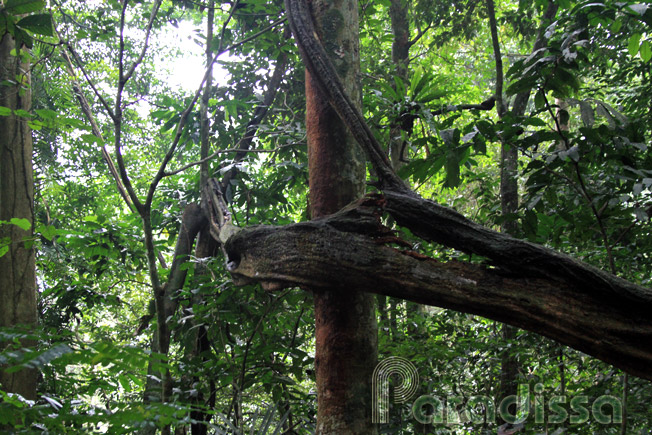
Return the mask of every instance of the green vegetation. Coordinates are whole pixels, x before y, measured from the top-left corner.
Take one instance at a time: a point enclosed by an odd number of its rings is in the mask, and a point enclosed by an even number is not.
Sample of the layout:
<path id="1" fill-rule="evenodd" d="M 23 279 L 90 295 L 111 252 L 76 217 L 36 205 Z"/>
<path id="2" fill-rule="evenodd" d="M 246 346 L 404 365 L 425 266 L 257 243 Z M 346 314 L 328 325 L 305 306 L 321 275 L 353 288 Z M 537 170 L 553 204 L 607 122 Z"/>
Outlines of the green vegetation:
<path id="1" fill-rule="evenodd" d="M 305 121 L 304 64 L 285 22 L 282 1 L 152 1 L 6 0 L 0 7 L 0 35 L 15 39 L 20 50 L 12 53 L 31 65 L 31 83 L 17 81 L 21 89 L 31 88 L 32 107 L 29 111 L 0 106 L 0 117 L 20 119 L 32 128 L 35 195 L 33 235 L 26 243 L 35 250 L 39 326 L 0 328 L 0 366 L 8 373 L 38 368 L 37 400 L 31 402 L 0 387 L 0 430 L 15 433 L 315 433 L 314 316 L 311 292 L 296 288 L 269 293 L 258 285 L 234 286 L 219 245 L 199 239 L 203 250 L 175 258 L 175 250 L 184 234 L 181 223 L 192 204 L 204 203 L 202 171 L 220 182 L 235 226 L 282 225 L 309 220 L 307 143 Z M 402 77 L 392 56 L 391 0 L 363 1 L 359 2 L 361 83 L 364 114 L 380 143 L 401 146 L 400 161 L 391 156 L 400 176 L 423 197 L 452 208 L 488 228 L 499 229 L 506 221 L 515 223 L 515 236 L 565 253 L 635 283 L 652 288 L 652 3 L 559 0 L 554 18 L 542 25 L 548 0 L 497 2 L 496 18 L 504 65 L 506 114 L 499 117 L 493 103 L 497 72 L 486 4 L 476 0 L 407 0 L 409 52 L 406 77 Z M 541 397 L 567 396 L 566 411 L 572 397 L 587 396 L 587 409 L 600 396 L 613 396 L 625 405 L 624 423 L 589 421 L 535 422 L 534 411 L 518 433 L 641 434 L 652 431 L 652 385 L 592 357 L 522 329 L 506 342 L 496 321 L 444 309 L 378 297 L 379 357 L 400 356 L 415 364 L 420 376 L 419 395 L 500 398 L 501 357 L 505 351 L 517 361 L 516 383 L 540 387 Z M 495 434 L 500 422 L 421 425 L 411 416 L 411 402 L 391 405 L 390 422 L 378 426 L 380 433 Z M 226 73 L 207 83 L 171 88 L 164 70 L 186 63 L 192 43 Z M 519 205 L 516 213 L 501 213 L 501 144 L 518 150 L 517 175 Z M 384 221 L 421 256 L 486 264 L 486 259 L 422 240 L 390 219 Z M 511 109 L 517 94 L 530 96 L 523 115 Z M 30 221 L 16 216 L 0 225 L 30 230 Z M 0 232 L 0 256 L 6 255 L 12 242 Z M 537 35 L 543 35 L 544 47 L 533 51 Z M 168 43 L 178 31 L 184 42 Z M 340 26 L 341 16 L 332 15 L 332 26 Z M 193 27 L 187 38 L 179 28 Z"/>

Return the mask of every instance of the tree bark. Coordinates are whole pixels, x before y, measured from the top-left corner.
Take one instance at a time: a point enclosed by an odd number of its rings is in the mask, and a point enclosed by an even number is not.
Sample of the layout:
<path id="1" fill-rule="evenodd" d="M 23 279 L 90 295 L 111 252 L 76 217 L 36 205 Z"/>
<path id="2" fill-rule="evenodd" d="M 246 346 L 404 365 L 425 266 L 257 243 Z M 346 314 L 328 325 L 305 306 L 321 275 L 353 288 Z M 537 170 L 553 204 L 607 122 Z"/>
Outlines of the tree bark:
<path id="1" fill-rule="evenodd" d="M 31 131 L 26 118 L 13 114 L 9 116 L 0 116 L 0 221 L 8 222 L 13 218 L 26 219 L 31 225 L 30 230 L 23 230 L 18 225 L 0 223 L 0 247 L 7 243 L 8 251 L 0 257 L 0 327 L 9 327 L 23 325 L 29 328 L 36 326 L 37 320 L 35 262 L 35 254 L 32 246 L 34 215 L 34 187 L 32 163 L 32 142 Z M 31 107 L 31 97 L 29 65 L 20 61 L 20 57 L 12 55 L 12 50 L 16 49 L 14 38 L 7 32 L 0 41 L 0 106 L 15 110 L 29 111 Z M 23 369 L 12 374 L 0 369 L 0 388 L 6 391 L 19 394 L 28 399 L 36 399 L 37 373 L 36 369 Z M 24 347 L 34 346 L 34 342 L 22 342 Z"/>
<path id="2" fill-rule="evenodd" d="M 408 0 L 391 0 L 389 12 L 393 36 L 392 49 L 392 60 L 395 70 L 395 74 L 407 87 L 408 83 L 409 50 L 410 46 L 409 35 L 408 4 Z M 402 139 L 402 127 L 401 122 L 398 118 L 390 125 L 389 154 L 393 169 L 397 171 L 403 164 L 404 141 Z M 410 131 L 404 131 L 409 135 Z"/>
<path id="3" fill-rule="evenodd" d="M 500 169 L 501 167 L 500 190 L 501 214 L 503 219 L 501 226 L 501 231 L 512 236 L 516 236 L 518 228 L 515 216 L 518 210 L 518 195 L 517 172 L 518 152 L 517 148 L 501 141 Z M 501 333 L 504 345 L 501 355 L 501 368 L 499 393 L 498 397 L 504 398 L 517 394 L 518 361 L 510 346 L 505 345 L 514 340 L 517 332 L 515 328 L 507 324 L 502 324 Z M 487 8 L 495 60 L 496 77 L 495 96 L 497 113 L 500 120 L 504 117 L 506 111 L 503 101 L 503 65 L 494 4 L 493 0 L 487 0 L 486 4 Z M 501 423 L 505 422 L 501 418 Z"/>
<path id="4" fill-rule="evenodd" d="M 321 285 L 314 290 L 316 341 L 315 365 L 318 399 L 317 434 L 374 434 L 375 428 L 371 421 L 371 388 L 372 374 L 376 363 L 377 343 L 377 329 L 373 296 L 359 291 L 354 284 L 344 289 Z M 350 134 L 308 71 L 306 77 L 306 124 L 308 140 L 309 177 L 311 216 L 317 218 L 336 212 L 364 193 L 365 160 L 363 151 Z M 357 1 L 351 0 L 336 2 L 313 0 L 311 4 L 317 29 L 327 53 L 330 57 L 345 88 L 356 105 L 361 99 L 357 81 L 359 70 L 358 16 Z M 339 273 L 335 267 L 330 273 Z"/>
<path id="5" fill-rule="evenodd" d="M 563 273 L 557 274 L 545 271 L 509 270 L 489 264 L 481 265 L 456 262 L 441 263 L 417 253 L 386 246 L 384 242 L 402 243 L 379 221 L 383 211 L 394 209 L 414 210 L 411 196 L 396 196 L 390 209 L 387 195 L 365 199 L 361 205 L 354 205 L 335 215 L 314 221 L 279 227 L 261 226 L 244 229 L 228 240 L 226 246 L 232 274 L 237 285 L 258 281 L 269 291 L 294 286 L 337 294 L 347 293 L 355 289 L 479 315 L 538 333 L 603 360 L 633 375 L 652 380 L 652 323 L 648 320 L 652 307 L 652 291 L 614 277 L 602 286 L 596 285 L 599 279 L 592 279 L 587 275 L 576 280 Z M 508 239 L 515 244 L 527 244 L 499 233 L 494 233 L 505 240 L 509 261 L 503 256 L 503 263 L 518 264 L 522 261 L 544 264 L 554 262 L 558 270 L 573 270 L 579 262 L 541 247 L 525 256 L 520 249 L 508 249 Z M 449 228 L 442 224 L 440 231 L 448 234 Z M 478 227 L 465 229 L 470 233 L 476 232 Z M 599 277 L 605 272 L 593 270 Z"/>

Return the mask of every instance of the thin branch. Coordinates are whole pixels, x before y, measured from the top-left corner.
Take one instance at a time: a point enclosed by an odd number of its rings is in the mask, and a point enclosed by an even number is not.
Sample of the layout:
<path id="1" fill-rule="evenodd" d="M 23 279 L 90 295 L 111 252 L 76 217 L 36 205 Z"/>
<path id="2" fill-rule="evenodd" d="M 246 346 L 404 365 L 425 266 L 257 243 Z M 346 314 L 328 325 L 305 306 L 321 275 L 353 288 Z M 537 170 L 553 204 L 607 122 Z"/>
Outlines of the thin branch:
<path id="1" fill-rule="evenodd" d="M 72 57 L 75 61 L 75 63 L 82 73 L 87 83 L 91 88 L 93 92 L 107 112 L 107 113 L 112 120 L 115 121 L 115 115 L 113 111 L 108 103 L 101 94 L 90 77 L 86 70 L 80 57 L 76 51 L 68 41 L 65 41 L 65 45 L 72 55 Z M 69 61 L 68 59 L 65 60 Z"/>
<path id="2" fill-rule="evenodd" d="M 128 0 L 124 0 L 123 3 L 120 17 L 119 34 L 119 46 L 118 61 L 119 77 L 114 110 L 115 118 L 113 119 L 114 125 L 114 143 L 116 158 L 118 165 L 119 173 L 123 183 L 136 209 L 142 217 L 146 211 L 139 199 L 128 176 L 121 151 L 122 113 L 122 95 L 124 88 L 126 82 L 122 81 L 124 66 L 124 53 L 125 49 L 124 36 L 124 30 L 126 11 Z"/>
<path id="3" fill-rule="evenodd" d="M 503 86 L 504 82 L 503 65 L 499 39 L 497 31 L 497 26 L 494 3 L 494 0 L 486 0 L 486 5 L 489 17 L 490 28 L 493 48 L 495 61 L 496 78 L 495 91 L 495 95 L 497 110 L 499 118 L 503 117 L 505 113 L 505 108 L 503 102 Z"/>
<path id="4" fill-rule="evenodd" d="M 188 169 L 195 166 L 200 165 L 211 160 L 217 156 L 221 154 L 230 153 L 273 153 L 279 151 L 284 148 L 286 148 L 291 145 L 282 145 L 284 146 L 277 147 L 273 149 L 248 149 L 234 148 L 222 150 L 218 150 L 214 152 L 210 155 L 203 159 L 185 165 L 173 171 L 167 172 L 167 170 L 164 174 L 165 177 L 175 175 Z"/>
<path id="5" fill-rule="evenodd" d="M 286 70 L 288 58 L 286 54 L 282 52 L 276 62 L 275 69 L 271 76 L 267 85 L 267 91 L 261 104 L 257 106 L 252 117 L 246 127 L 244 136 L 238 142 L 237 147 L 244 152 L 237 153 L 234 159 L 236 162 L 242 160 L 246 154 L 244 151 L 249 149 L 258 130 L 262 121 L 276 98 L 277 93 Z M 220 185 L 225 191 L 231 180 L 237 175 L 237 167 L 234 167 L 224 175 Z M 288 38 L 291 35 L 287 27 L 284 33 Z"/>
<path id="6" fill-rule="evenodd" d="M 449 105 L 436 110 L 432 110 L 431 113 L 434 117 L 435 116 L 454 111 L 469 110 L 492 110 L 495 104 L 496 100 L 495 96 L 491 96 L 491 97 L 479 104 L 469 104 Z"/>
<path id="7" fill-rule="evenodd" d="M 419 29 L 417 34 L 413 39 L 409 41 L 408 45 L 411 47 L 419 41 L 425 34 L 425 33 L 433 27 L 433 23 L 429 23 L 424 29 Z"/>
<path id="8" fill-rule="evenodd" d="M 83 113 L 91 125 L 92 132 L 98 139 L 101 144 L 101 150 L 103 157 L 116 184 L 120 194 L 129 208 L 133 210 L 133 204 L 122 183 L 120 177 L 110 154 L 106 148 L 105 142 L 87 99 L 84 94 L 82 89 L 78 82 L 71 59 L 66 51 L 62 49 L 61 53 L 66 63 L 66 68 L 70 76 L 74 93 L 79 103 Z M 96 91 L 96 93 L 113 119 L 113 114 L 107 104 Z M 92 84 L 84 70 L 84 74 L 94 90 L 97 91 Z M 55 27 L 56 34 L 60 38 L 58 32 Z"/>
<path id="9" fill-rule="evenodd" d="M 236 43 L 235 43 L 219 52 L 217 56 L 230 51 L 250 41 L 255 39 L 259 36 L 267 32 L 280 24 L 281 24 L 287 20 L 287 16 L 280 19 L 270 24 L 270 25 L 258 32 Z"/>
<path id="10" fill-rule="evenodd" d="M 150 185 L 145 204 L 151 204 L 157 186 L 160 181 L 166 174 L 166 169 L 167 165 L 174 155 L 177 147 L 182 135 L 185 126 L 187 122 L 187 118 L 203 91 L 204 84 L 208 79 L 211 72 L 209 66 L 213 65 L 221 55 L 245 43 L 254 39 L 285 21 L 286 17 L 276 21 L 264 29 L 245 39 L 224 49 L 220 52 L 216 53 L 209 65 L 195 94 L 186 108 L 182 113 L 172 142 L 160 166 L 158 171 Z"/>
<path id="11" fill-rule="evenodd" d="M 125 83 L 131 78 L 134 73 L 136 69 L 142 61 L 146 53 L 148 47 L 149 39 L 151 35 L 151 31 L 154 21 L 163 0 L 157 0 L 154 5 L 151 12 L 148 23 L 146 27 L 146 33 L 144 42 L 140 53 L 137 59 L 133 63 L 125 75 L 120 74 L 120 81 L 124 81 Z M 121 50 L 124 43 L 121 31 Z M 127 2 L 126 0 L 125 0 L 125 7 Z"/>
<path id="12" fill-rule="evenodd" d="M 245 350 L 242 359 L 238 388 L 241 392 L 245 381 L 246 365 L 250 349 L 253 339 L 259 332 L 260 327 L 273 308 L 290 292 L 290 290 L 286 290 L 273 300 L 267 307 L 264 313 L 262 314 L 253 331 L 247 339 L 245 346 Z M 227 416 L 229 416 L 234 406 L 237 395 L 234 393 Z"/>
<path id="13" fill-rule="evenodd" d="M 571 159 L 579 185 L 581 193 L 591 210 L 595 218 L 599 228 L 603 241 L 611 271 L 615 276 L 616 272 L 616 269 L 613 257 L 612 247 L 609 241 L 605 226 L 600 213 L 597 209 L 584 181 L 578 161 Z M 564 143 L 565 149 L 569 149 L 569 141 L 564 133 L 558 116 L 555 116 L 545 92 L 542 92 L 546 108 L 548 112 L 554 121 L 557 134 L 558 134 Z"/>
<path id="14" fill-rule="evenodd" d="M 629 231 L 637 224 L 636 218 L 628 227 L 624 229 L 613 244 L 615 246 L 617 246 L 622 240 Z M 648 217 L 649 218 L 647 219 L 652 218 L 652 206 L 650 206 L 645 210 Z"/>
<path id="15" fill-rule="evenodd" d="M 208 76 L 205 85 L 204 91 L 201 97 L 200 104 L 200 160 L 204 160 L 200 164 L 200 187 L 203 187 L 207 182 L 209 175 L 208 157 L 210 149 L 210 141 L 209 137 L 210 121 L 208 115 L 208 108 L 212 85 L 213 78 L 212 77 L 213 65 L 210 63 L 213 57 L 213 49 L 212 47 L 214 35 L 214 9 L 211 7 L 214 6 L 214 0 L 210 0 L 210 4 L 211 8 L 208 10 L 206 36 L 206 48 L 205 52 Z"/>
<path id="16" fill-rule="evenodd" d="M 222 27 L 222 29 L 220 35 L 220 41 L 218 49 L 218 52 L 222 51 L 225 34 L 228 25 L 231 20 L 236 9 L 240 1 L 241 0 L 236 0 L 232 5 L 229 11 L 229 14 Z"/>

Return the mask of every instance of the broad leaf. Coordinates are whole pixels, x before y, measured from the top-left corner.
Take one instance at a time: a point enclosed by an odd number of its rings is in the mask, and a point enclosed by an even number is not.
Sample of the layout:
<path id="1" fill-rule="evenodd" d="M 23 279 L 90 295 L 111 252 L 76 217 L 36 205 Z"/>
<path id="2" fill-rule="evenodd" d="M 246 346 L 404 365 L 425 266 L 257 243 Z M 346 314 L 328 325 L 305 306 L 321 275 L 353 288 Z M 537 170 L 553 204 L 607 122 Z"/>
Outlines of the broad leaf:
<path id="1" fill-rule="evenodd" d="M 26 231 L 27 231 L 31 228 L 31 224 L 29 220 L 24 218 L 12 218 L 11 220 L 10 218 L 10 223 L 17 226 Z"/>
<path id="2" fill-rule="evenodd" d="M 29 13 L 38 11 L 44 8 L 46 5 L 44 0 L 7 0 L 5 3 L 5 10 L 12 14 L 17 15 Z"/>
<path id="3" fill-rule="evenodd" d="M 628 44 L 628 50 L 630 54 L 630 55 L 635 56 L 639 49 L 639 42 L 641 37 L 641 33 L 635 33 L 630 36 Z"/>
<path id="4" fill-rule="evenodd" d="M 49 14 L 37 14 L 33 15 L 30 15 L 20 20 L 17 24 L 18 26 L 31 32 L 35 34 L 47 36 L 53 36 L 53 28 L 52 19 Z"/>
<path id="5" fill-rule="evenodd" d="M 649 62 L 652 57 L 652 44 L 647 40 L 641 44 L 639 53 L 641 58 L 644 62 Z"/>

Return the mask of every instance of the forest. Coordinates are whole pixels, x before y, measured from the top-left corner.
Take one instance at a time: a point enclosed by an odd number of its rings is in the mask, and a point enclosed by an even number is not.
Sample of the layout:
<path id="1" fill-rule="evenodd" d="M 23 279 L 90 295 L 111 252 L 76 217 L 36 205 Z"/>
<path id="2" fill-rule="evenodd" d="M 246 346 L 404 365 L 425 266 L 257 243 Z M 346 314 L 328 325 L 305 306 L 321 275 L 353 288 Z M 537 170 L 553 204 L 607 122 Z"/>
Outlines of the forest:
<path id="1" fill-rule="evenodd" d="M 652 69 L 652 3 L 648 0 L 229 0 L 0 0 L 0 433 L 17 434 L 498 434 L 648 434 L 652 429 Z"/>

